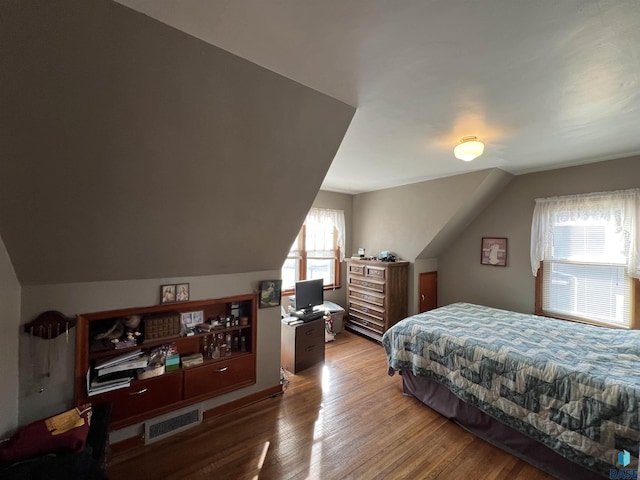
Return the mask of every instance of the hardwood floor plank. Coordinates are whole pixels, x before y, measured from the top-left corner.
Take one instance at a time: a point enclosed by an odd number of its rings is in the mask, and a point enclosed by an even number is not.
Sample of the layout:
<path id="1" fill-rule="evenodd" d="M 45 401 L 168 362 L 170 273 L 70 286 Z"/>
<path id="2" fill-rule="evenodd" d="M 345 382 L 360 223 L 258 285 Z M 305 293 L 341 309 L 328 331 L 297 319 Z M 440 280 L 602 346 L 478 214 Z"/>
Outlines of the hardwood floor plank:
<path id="1" fill-rule="evenodd" d="M 136 448 L 114 456 L 109 469 L 110 479 L 232 479 L 237 480 L 428 479 L 468 478 L 494 480 L 549 480 L 553 478 L 520 460 L 475 437 L 411 397 L 402 395 L 401 378 L 397 375 L 389 378 L 384 350 L 379 344 L 345 331 L 337 335 L 336 341 L 326 344 L 326 362 L 294 375 L 286 373 L 288 383 L 283 396 L 271 398 L 207 420 L 198 426 L 151 445 Z"/>

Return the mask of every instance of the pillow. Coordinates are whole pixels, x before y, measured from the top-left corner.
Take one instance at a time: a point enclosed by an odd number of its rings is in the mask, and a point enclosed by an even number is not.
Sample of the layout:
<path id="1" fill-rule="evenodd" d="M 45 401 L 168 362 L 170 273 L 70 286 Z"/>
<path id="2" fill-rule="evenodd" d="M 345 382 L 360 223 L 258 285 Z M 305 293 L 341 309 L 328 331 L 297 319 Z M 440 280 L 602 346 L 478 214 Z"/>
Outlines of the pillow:
<path id="1" fill-rule="evenodd" d="M 90 425 L 92 411 L 91 404 L 86 404 L 46 419 L 37 421 L 21 428 L 7 441 L 0 444 L 0 460 L 6 463 L 12 463 L 45 454 L 56 453 L 77 452 L 84 449 Z"/>

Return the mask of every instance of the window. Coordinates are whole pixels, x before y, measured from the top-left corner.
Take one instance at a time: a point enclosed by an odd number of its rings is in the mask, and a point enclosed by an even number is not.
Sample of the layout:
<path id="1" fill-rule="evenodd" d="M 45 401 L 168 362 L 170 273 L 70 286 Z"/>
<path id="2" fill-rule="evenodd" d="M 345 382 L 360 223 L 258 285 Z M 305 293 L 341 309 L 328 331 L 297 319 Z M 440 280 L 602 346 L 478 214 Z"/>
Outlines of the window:
<path id="1" fill-rule="evenodd" d="M 532 224 L 531 257 L 533 274 L 539 278 L 536 284 L 536 313 L 609 326 L 628 328 L 634 327 L 634 289 L 640 273 L 637 250 L 638 246 L 636 229 L 640 210 L 640 189 L 626 191 L 537 199 Z"/>
<path id="2" fill-rule="evenodd" d="M 282 269 L 282 289 L 291 291 L 294 287 L 296 281 L 301 280 L 323 278 L 325 288 L 335 288 L 340 287 L 340 264 L 344 259 L 344 211 L 312 208 L 308 214 L 304 224 L 292 246 Z"/>

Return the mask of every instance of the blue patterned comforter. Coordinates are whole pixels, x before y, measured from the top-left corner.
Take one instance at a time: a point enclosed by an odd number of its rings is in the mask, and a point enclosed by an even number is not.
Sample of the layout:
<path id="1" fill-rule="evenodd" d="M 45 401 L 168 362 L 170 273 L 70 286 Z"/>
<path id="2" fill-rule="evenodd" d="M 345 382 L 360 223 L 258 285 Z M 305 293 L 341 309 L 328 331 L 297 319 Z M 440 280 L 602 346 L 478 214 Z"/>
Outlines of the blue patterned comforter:
<path id="1" fill-rule="evenodd" d="M 463 303 L 458 303 L 406 318 L 386 332 L 382 341 L 387 353 L 390 371 L 407 370 L 418 376 L 427 376 L 443 384 L 461 399 L 474 405 L 493 417 L 541 442 L 578 464 L 609 477 L 609 469 L 624 468 L 617 464 L 618 452 L 626 450 L 632 454 L 630 468 L 637 468 L 640 437 L 639 411 L 640 407 L 640 331 L 626 331 L 603 328 Z"/>

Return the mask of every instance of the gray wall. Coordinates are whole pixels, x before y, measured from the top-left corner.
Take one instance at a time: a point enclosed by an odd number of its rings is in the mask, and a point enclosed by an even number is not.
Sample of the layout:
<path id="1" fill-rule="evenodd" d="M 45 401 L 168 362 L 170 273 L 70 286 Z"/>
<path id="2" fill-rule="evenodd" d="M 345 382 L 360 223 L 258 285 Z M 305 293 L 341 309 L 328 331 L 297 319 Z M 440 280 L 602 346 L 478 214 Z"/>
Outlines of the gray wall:
<path id="1" fill-rule="evenodd" d="M 612 160 L 588 165 L 517 176 L 488 207 L 462 233 L 438 259 L 439 304 L 444 305 L 459 301 L 477 303 L 527 313 L 534 312 L 535 285 L 530 266 L 530 243 L 531 223 L 535 198 L 603 191 L 619 190 L 640 187 L 640 156 L 616 160 Z M 508 237 L 508 254 L 507 267 L 480 266 L 480 244 L 483 237 Z"/>
<path id="2" fill-rule="evenodd" d="M 416 313 L 418 308 L 417 290 L 419 273 L 438 269 L 438 255 L 471 220 L 511 179 L 510 175 L 498 169 L 491 169 L 356 195 L 354 199 L 353 248 L 366 247 L 366 256 L 377 256 L 383 250 L 391 251 L 404 260 L 411 262 L 409 270 L 409 314 Z M 438 246 L 430 247 L 433 241 Z"/>
<path id="3" fill-rule="evenodd" d="M 18 359 L 18 334 L 20 319 L 20 305 L 21 289 L 3 242 L 0 236 L 0 307 L 0 328 L 2 332 L 0 339 L 0 440 L 18 425 L 19 392 L 18 371 L 19 366 Z"/>

